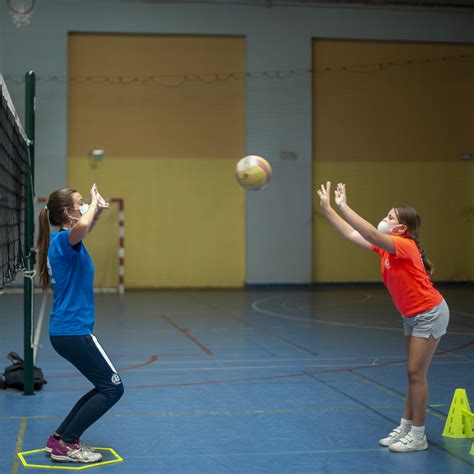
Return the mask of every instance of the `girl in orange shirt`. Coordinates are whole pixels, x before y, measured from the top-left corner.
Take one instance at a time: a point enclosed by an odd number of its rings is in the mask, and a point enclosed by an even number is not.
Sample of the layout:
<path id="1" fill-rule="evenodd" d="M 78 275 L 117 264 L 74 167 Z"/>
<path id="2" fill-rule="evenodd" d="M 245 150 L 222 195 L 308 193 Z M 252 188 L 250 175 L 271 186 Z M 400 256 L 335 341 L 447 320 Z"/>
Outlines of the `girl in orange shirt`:
<path id="1" fill-rule="evenodd" d="M 335 200 L 340 212 L 340 216 L 330 205 L 330 183 L 329 181 L 317 191 L 324 214 L 332 226 L 345 238 L 357 246 L 377 252 L 381 257 L 382 277 L 403 320 L 405 333 L 407 356 L 408 387 L 403 414 L 400 425 L 379 441 L 380 445 L 388 447 L 391 451 L 398 452 L 420 451 L 428 448 L 425 432 L 425 414 L 428 403 L 427 371 L 440 340 L 441 336 L 445 334 L 449 319 L 449 309 L 441 294 L 434 287 L 430 278 L 434 267 L 419 247 L 417 239 L 421 221 L 415 209 L 407 206 L 399 206 L 392 208 L 376 228 L 351 209 L 347 203 L 345 184 L 339 183 L 335 191 Z"/>

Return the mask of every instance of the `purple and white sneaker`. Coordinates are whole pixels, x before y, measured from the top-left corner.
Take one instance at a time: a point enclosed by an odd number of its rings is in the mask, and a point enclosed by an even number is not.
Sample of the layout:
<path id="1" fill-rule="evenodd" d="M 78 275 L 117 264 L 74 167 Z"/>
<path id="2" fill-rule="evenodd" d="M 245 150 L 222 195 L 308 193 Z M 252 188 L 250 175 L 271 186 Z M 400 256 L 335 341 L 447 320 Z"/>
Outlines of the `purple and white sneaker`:
<path id="1" fill-rule="evenodd" d="M 56 446 L 53 447 L 51 453 L 51 460 L 58 462 L 67 462 L 88 463 L 92 463 L 100 461 L 102 459 L 102 455 L 99 453 L 86 450 L 76 443 L 67 444 L 63 446 L 61 443 L 57 442 Z"/>

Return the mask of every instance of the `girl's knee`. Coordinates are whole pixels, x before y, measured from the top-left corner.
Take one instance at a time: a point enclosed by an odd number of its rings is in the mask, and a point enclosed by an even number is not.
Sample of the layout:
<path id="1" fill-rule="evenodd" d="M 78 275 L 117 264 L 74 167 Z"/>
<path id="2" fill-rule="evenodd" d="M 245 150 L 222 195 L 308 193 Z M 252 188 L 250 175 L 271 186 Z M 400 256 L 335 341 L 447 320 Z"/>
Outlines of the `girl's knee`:
<path id="1" fill-rule="evenodd" d="M 410 384 L 419 383 L 424 383 L 426 380 L 426 375 L 424 371 L 417 368 L 413 369 L 409 367 L 407 371 L 408 380 Z"/>
<path id="2" fill-rule="evenodd" d="M 123 396 L 124 392 L 123 382 L 118 385 L 115 385 L 112 397 L 115 401 L 117 401 Z"/>
<path id="3" fill-rule="evenodd" d="M 114 403 L 115 403 L 123 396 L 124 390 L 123 383 L 120 381 L 119 383 L 113 384 L 108 385 L 107 387 L 102 390 L 102 393 L 110 400 Z"/>

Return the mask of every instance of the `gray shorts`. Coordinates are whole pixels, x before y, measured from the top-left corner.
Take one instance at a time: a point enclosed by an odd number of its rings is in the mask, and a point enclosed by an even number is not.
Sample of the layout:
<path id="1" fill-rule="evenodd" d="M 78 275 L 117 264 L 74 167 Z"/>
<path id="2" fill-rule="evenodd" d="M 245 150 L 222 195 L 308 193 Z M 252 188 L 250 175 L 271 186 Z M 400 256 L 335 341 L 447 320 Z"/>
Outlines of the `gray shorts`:
<path id="1" fill-rule="evenodd" d="M 411 317 L 406 317 L 402 315 L 405 336 L 412 336 L 424 338 L 428 338 L 432 335 L 436 339 L 445 334 L 449 321 L 449 309 L 444 299 L 443 299 L 441 303 L 429 310 Z"/>

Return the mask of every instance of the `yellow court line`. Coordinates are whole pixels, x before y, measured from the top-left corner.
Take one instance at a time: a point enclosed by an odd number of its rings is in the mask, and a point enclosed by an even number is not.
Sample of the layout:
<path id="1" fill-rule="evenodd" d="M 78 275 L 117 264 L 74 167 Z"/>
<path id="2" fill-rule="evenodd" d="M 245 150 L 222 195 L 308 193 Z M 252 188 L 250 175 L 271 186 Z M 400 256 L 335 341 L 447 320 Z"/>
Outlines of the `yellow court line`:
<path id="1" fill-rule="evenodd" d="M 56 415 L 43 415 L 23 416 L 15 416 L 9 415 L 11 416 L 0 416 L 0 420 L 6 420 L 25 419 L 29 420 L 40 419 L 62 419 L 63 417 Z"/>
<path id="2" fill-rule="evenodd" d="M 17 453 L 21 451 L 23 445 L 25 432 L 26 432 L 27 418 L 28 417 L 21 417 L 21 422 L 16 444 L 15 451 Z M 19 465 L 17 457 L 16 458 L 15 454 L 12 461 L 11 474 L 16 474 L 18 473 Z"/>

